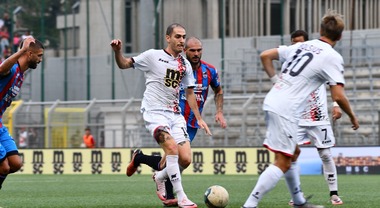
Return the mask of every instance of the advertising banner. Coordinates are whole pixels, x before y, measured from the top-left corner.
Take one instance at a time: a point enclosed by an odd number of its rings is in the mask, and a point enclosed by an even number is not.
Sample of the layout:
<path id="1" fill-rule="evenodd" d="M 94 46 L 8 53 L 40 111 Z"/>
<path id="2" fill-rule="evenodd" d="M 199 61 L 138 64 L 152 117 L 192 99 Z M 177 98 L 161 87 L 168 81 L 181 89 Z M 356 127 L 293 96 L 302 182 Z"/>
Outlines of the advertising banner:
<path id="1" fill-rule="evenodd" d="M 20 152 L 24 165 L 19 173 L 24 174 L 125 174 L 126 167 L 129 163 L 133 153 L 131 149 L 34 149 L 22 149 Z M 274 154 L 264 148 L 192 148 L 192 164 L 182 173 L 187 174 L 206 174 L 210 175 L 243 174 L 260 174 L 274 161 Z M 163 150 L 154 148 L 142 148 L 143 153 L 149 155 L 163 155 Z M 142 165 L 137 169 L 137 174 L 152 174 L 153 170 L 146 165 Z"/>
<path id="2" fill-rule="evenodd" d="M 338 174 L 380 174 L 380 147 L 376 146 L 371 147 L 335 147 L 331 148 L 332 155 L 336 165 Z M 322 163 L 316 148 L 314 147 L 301 147 L 301 153 L 298 160 L 300 168 L 301 174 L 322 174 Z"/>

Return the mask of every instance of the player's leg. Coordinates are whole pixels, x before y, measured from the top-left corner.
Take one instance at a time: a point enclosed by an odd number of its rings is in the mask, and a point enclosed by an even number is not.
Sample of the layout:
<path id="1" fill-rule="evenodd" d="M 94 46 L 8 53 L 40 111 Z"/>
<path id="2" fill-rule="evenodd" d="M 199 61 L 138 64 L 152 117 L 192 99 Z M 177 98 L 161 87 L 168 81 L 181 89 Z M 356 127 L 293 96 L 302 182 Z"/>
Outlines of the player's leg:
<path id="1" fill-rule="evenodd" d="M 8 174 L 16 172 L 22 167 L 22 162 L 20 157 L 19 156 L 17 147 L 13 139 L 10 135 L 8 131 L 4 126 L 0 130 L 0 189 L 2 185 Z"/>
<path id="2" fill-rule="evenodd" d="M 303 201 L 304 197 L 301 187 L 300 177 L 299 168 L 297 162 L 298 157 L 301 151 L 298 145 L 297 146 L 295 152 L 292 158 L 291 165 L 289 169 L 284 175 L 286 182 L 291 198 L 290 202 L 289 200 L 289 205 L 293 206 L 294 202 L 298 202 Z"/>
<path id="3" fill-rule="evenodd" d="M 166 206 L 175 206 L 177 205 L 177 201 L 175 198 L 174 192 L 173 191 L 173 187 L 170 181 L 168 179 L 165 183 L 166 193 L 166 200 L 162 203 Z M 191 151 L 189 156 L 186 151 L 182 151 L 181 148 L 181 146 L 179 146 L 179 155 L 180 161 L 188 161 L 191 156 Z M 189 126 L 187 126 L 187 132 L 189 136 L 190 142 L 194 139 L 198 129 L 197 128 L 193 128 Z M 182 166 L 185 164 L 180 165 L 180 167 L 182 171 L 185 167 Z M 184 157 L 184 156 L 188 158 L 182 159 L 180 159 Z M 190 164 L 189 162 L 188 164 Z M 191 160 L 190 161 L 191 163 Z"/>
<path id="4" fill-rule="evenodd" d="M 265 169 L 265 170 L 260 176 L 254 188 L 250 194 L 243 207 L 246 208 L 251 208 L 257 207 L 259 202 L 263 197 L 263 196 L 275 187 L 278 182 L 284 174 L 283 170 L 281 168 L 285 169 L 290 166 L 291 161 L 291 157 L 286 156 L 283 154 L 278 152 L 276 153 L 275 154 L 275 165 L 271 165 Z"/>
<path id="5" fill-rule="evenodd" d="M 317 147 L 318 153 L 322 161 L 323 166 L 323 170 L 324 176 L 329 188 L 331 201 L 332 204 L 337 205 L 343 204 L 343 202 L 340 198 L 338 192 L 338 186 L 337 173 L 336 166 L 331 153 L 331 149 L 335 144 L 335 139 L 331 125 L 322 125 L 320 126 L 315 126 L 311 132 L 315 140 L 315 146 Z"/>
<path id="6" fill-rule="evenodd" d="M 181 172 L 188 167 L 191 163 L 191 149 L 189 136 L 187 132 L 186 123 L 186 122 L 183 116 L 179 114 L 175 114 L 174 116 L 173 114 L 173 124 L 171 127 L 171 131 L 172 135 L 175 139 L 177 144 L 179 157 L 179 165 Z M 178 198 L 178 206 L 181 207 L 187 207 L 193 205 L 195 208 L 196 206 L 197 205 L 186 198 L 183 198 L 176 193 Z M 173 188 L 175 192 L 176 188 L 174 182 L 173 184 L 173 180 L 171 180 L 172 182 Z"/>
<path id="7" fill-rule="evenodd" d="M 8 163 L 8 161 L 6 157 L 6 153 L 4 148 L 3 148 L 1 144 L 0 145 L 0 190 L 1 188 L 3 183 L 9 173 L 10 169 L 10 167 Z"/>
<path id="8" fill-rule="evenodd" d="M 337 171 L 336 168 L 335 163 L 332 157 L 331 150 L 330 148 L 318 148 L 318 152 L 322 161 L 323 165 L 323 170 L 324 176 L 329 188 L 330 193 L 331 201 L 332 204 L 337 205 L 343 204 L 343 201 L 339 198 L 338 189 Z"/>
<path id="9" fill-rule="evenodd" d="M 145 164 L 152 168 L 153 169 L 159 171 L 157 170 L 162 170 L 163 167 L 160 164 L 162 159 L 167 157 L 162 157 L 159 155 L 146 155 L 139 149 L 135 149 L 132 154 L 131 160 L 128 166 L 127 167 L 126 175 L 129 177 L 133 175 L 137 170 L 138 166 L 140 166 L 140 164 Z"/>
<path id="10" fill-rule="evenodd" d="M 266 137 L 264 141 L 264 146 L 276 153 L 275 154 L 275 158 L 274 165 L 270 165 L 260 176 L 254 188 L 245 203 L 243 207 L 249 208 L 253 207 L 257 207 L 259 202 L 263 197 L 267 193 L 274 188 L 285 172 L 287 172 L 291 165 L 292 157 L 293 153 L 296 148 L 296 143 L 295 139 L 296 137 L 297 125 L 281 117 L 274 113 L 266 111 L 266 122 L 267 128 Z M 301 202 L 304 203 L 305 201 Z"/>
<path id="11" fill-rule="evenodd" d="M 167 131 L 170 125 L 164 112 L 158 111 L 160 112 L 144 111 L 143 116 L 147 129 L 156 140 L 158 144 L 157 137 L 161 131 Z M 164 157 L 158 156 L 154 156 L 144 155 L 140 149 L 133 150 L 134 151 L 126 172 L 127 176 L 132 176 L 140 164 L 146 164 L 155 170 L 162 170 L 160 163 L 162 159 L 166 159 L 166 151 Z M 170 141 L 175 145 L 175 140 Z M 176 154 L 178 155 L 178 151 L 175 147 Z"/>
<path id="12" fill-rule="evenodd" d="M 301 152 L 299 145 L 304 145 L 305 143 L 303 142 L 308 141 L 310 141 L 308 137 L 307 131 L 307 127 L 305 126 L 299 126 L 297 130 L 297 138 L 298 144 L 296 149 L 292 158 L 292 162 L 291 166 L 287 172 L 285 174 L 285 178 L 289 192 L 291 196 L 291 199 L 288 204 L 292 207 L 294 203 L 293 198 L 293 193 L 297 193 L 295 197 L 300 197 L 297 192 L 301 192 L 302 197 L 303 195 L 301 188 L 301 184 L 299 172 L 299 167 L 297 161 L 298 158 Z"/>

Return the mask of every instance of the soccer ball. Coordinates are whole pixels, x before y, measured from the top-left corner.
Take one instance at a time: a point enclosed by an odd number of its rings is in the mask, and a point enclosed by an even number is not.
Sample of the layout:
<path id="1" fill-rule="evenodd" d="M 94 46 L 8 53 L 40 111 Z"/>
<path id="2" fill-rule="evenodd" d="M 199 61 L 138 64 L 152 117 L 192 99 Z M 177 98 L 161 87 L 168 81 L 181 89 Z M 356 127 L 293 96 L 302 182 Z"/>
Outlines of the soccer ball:
<path id="1" fill-rule="evenodd" d="M 229 201 L 229 195 L 227 191 L 224 187 L 217 185 L 213 185 L 207 189 L 204 195 L 204 201 L 208 208 L 223 208 L 227 206 Z"/>

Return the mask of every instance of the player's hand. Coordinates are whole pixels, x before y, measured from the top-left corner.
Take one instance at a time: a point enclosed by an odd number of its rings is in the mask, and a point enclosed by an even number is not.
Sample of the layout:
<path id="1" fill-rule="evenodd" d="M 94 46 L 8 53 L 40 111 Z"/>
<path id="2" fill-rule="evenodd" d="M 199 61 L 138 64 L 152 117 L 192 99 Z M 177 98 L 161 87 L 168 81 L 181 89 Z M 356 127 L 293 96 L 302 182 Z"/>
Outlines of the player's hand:
<path id="1" fill-rule="evenodd" d="M 25 51 L 29 49 L 29 47 L 32 42 L 35 43 L 35 39 L 31 36 L 29 36 L 25 38 L 23 42 L 23 44 L 21 50 Z"/>
<path id="2" fill-rule="evenodd" d="M 217 112 L 215 116 L 215 121 L 220 124 L 220 125 L 223 129 L 227 127 L 227 124 L 225 120 L 222 112 Z"/>
<path id="3" fill-rule="evenodd" d="M 353 130 L 357 130 L 359 128 L 359 124 L 358 120 L 356 116 L 355 116 L 351 118 L 350 119 L 352 124 L 352 128 Z"/>
<path id="4" fill-rule="evenodd" d="M 333 121 L 334 121 L 341 118 L 342 114 L 342 112 L 339 106 L 334 106 L 332 109 L 332 115 Z"/>
<path id="5" fill-rule="evenodd" d="M 122 50 L 121 49 L 122 44 L 121 40 L 117 39 L 113 39 L 115 40 L 112 40 L 110 44 L 112 48 L 115 52 L 118 51 Z"/>
<path id="6" fill-rule="evenodd" d="M 206 134 L 210 136 L 212 135 L 211 131 L 209 130 L 208 125 L 202 120 L 204 119 L 201 119 L 197 121 L 200 128 L 200 129 L 204 129 Z"/>

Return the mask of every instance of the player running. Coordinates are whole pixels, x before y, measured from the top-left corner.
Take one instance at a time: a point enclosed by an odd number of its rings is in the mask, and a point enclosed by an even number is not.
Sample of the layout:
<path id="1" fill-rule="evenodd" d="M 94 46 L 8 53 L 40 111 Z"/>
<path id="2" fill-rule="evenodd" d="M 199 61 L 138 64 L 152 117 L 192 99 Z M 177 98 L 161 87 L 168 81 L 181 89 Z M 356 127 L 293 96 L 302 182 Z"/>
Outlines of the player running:
<path id="1" fill-rule="evenodd" d="M 201 61 L 203 47 L 201 41 L 195 37 L 188 37 L 185 42 L 185 50 L 186 56 L 190 63 L 191 63 L 195 80 L 195 86 L 194 91 L 199 109 L 201 114 L 208 95 L 210 85 L 214 92 L 214 97 L 216 108 L 215 121 L 219 123 L 222 128 L 226 128 L 227 125 L 223 115 L 223 92 L 217 70 L 214 66 L 202 60 Z M 165 162 L 160 155 L 144 155 L 141 150 L 136 149 L 133 154 L 131 161 L 127 169 L 127 175 L 132 176 L 135 172 L 140 164 L 145 164 L 156 170 L 160 170 L 165 167 Z M 185 93 L 185 89 L 181 87 L 179 98 L 182 116 L 184 115 L 187 125 L 187 131 L 190 141 L 193 141 L 199 127 L 194 114 L 187 103 Z M 177 206 L 177 200 L 173 194 L 172 187 L 168 179 L 164 184 L 156 181 L 156 192 L 159 199 L 163 202 L 164 206 Z M 181 167 L 185 169 L 186 167 Z"/>
<path id="2" fill-rule="evenodd" d="M 166 156 L 166 167 L 155 175 L 155 179 L 162 182 L 169 177 L 178 198 L 178 207 L 198 207 L 195 203 L 189 200 L 182 187 L 180 170 L 179 165 L 187 167 L 191 162 L 191 156 L 190 143 L 186 129 L 186 122 L 180 111 L 178 97 L 179 99 L 179 88 L 181 84 L 185 87 L 187 101 L 194 113 L 200 127 L 205 129 L 206 133 L 211 135 L 209 128 L 202 118 L 199 112 L 194 92 L 195 82 L 190 64 L 181 54 L 183 50 L 186 33 L 185 28 L 177 22 L 169 26 L 166 31 L 166 39 L 168 46 L 164 49 L 158 50 L 150 49 L 132 58 L 122 56 L 121 48 L 121 41 L 116 39 L 112 40 L 110 44 L 115 53 L 115 58 L 119 68 L 124 69 L 132 67 L 139 69 L 145 73 L 146 83 L 146 88 L 143 98 L 141 108 L 146 127 L 157 142 L 164 151 Z"/>
<path id="3" fill-rule="evenodd" d="M 38 64 L 42 61 L 44 47 L 41 42 L 29 36 L 20 43 L 20 50 L 13 54 L 1 63 L 0 68 L 0 83 L 1 99 L 0 104 L 1 108 L 0 113 L 0 190 L 2 185 L 8 174 L 16 172 L 22 167 L 22 162 L 16 145 L 13 139 L 10 135 L 6 127 L 2 123 L 2 116 L 15 97 L 19 94 L 24 78 L 24 74 L 29 68 L 36 69 Z"/>

